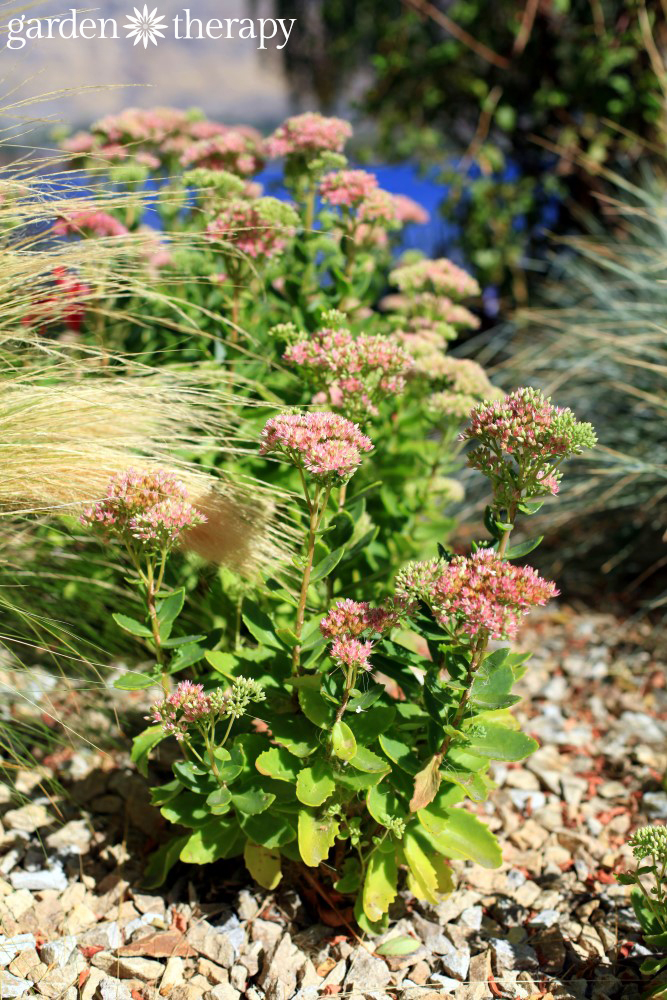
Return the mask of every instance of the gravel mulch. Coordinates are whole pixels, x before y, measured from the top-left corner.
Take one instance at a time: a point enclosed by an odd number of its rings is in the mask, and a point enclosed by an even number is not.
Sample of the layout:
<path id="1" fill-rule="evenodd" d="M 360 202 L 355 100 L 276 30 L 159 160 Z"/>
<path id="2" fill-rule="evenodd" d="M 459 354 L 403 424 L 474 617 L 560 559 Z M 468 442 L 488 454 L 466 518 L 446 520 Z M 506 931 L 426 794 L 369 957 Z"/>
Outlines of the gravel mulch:
<path id="1" fill-rule="evenodd" d="M 455 862 L 460 889 L 436 907 L 399 895 L 388 936 L 411 934 L 419 943 L 412 955 L 382 959 L 345 924 L 333 927 L 305 882 L 267 894 L 248 883 L 241 864 L 226 862 L 202 870 L 178 865 L 164 891 L 142 889 L 142 873 L 149 853 L 165 834 L 162 818 L 148 804 L 147 784 L 130 766 L 126 746 L 116 733 L 118 749 L 101 753 L 80 743 L 57 751 L 32 770 L 14 770 L 12 786 L 0 784 L 0 996 L 76 1000 L 314 1000 L 322 996 L 382 998 L 480 1000 L 499 998 L 629 1000 L 642 994 L 639 966 L 646 953 L 625 887 L 617 886 L 613 874 L 629 864 L 628 836 L 638 824 L 667 820 L 667 795 L 662 784 L 667 765 L 667 698 L 664 663 L 650 649 L 649 626 L 625 624 L 614 617 L 563 608 L 534 617 L 522 633 L 521 648 L 535 650 L 516 715 L 542 747 L 526 764 L 495 767 L 498 789 L 479 811 L 503 842 L 505 862 L 497 872 Z M 1 710 L 16 717 L 27 713 L 25 697 L 64 721 L 92 700 L 83 691 L 63 699 L 52 675 L 37 669 L 19 683 L 15 673 L 0 669 L 0 681 L 12 691 Z M 113 734 L 112 713 L 89 706 L 84 712 L 87 731 Z M 105 691 L 105 704 L 129 696 Z"/>

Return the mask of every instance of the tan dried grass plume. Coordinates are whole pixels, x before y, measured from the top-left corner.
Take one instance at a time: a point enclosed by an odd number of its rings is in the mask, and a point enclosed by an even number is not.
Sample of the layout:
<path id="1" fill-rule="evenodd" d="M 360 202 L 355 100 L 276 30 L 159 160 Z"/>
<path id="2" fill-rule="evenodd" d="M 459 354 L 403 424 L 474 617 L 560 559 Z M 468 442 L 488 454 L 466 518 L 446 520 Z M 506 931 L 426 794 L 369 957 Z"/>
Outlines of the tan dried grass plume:
<path id="1" fill-rule="evenodd" d="M 241 483 L 215 478 L 195 465 L 197 455 L 214 450 L 231 453 L 239 452 L 232 426 L 221 415 L 230 409 L 230 401 L 209 390 L 161 375 L 122 379 L 97 376 L 80 380 L 70 368 L 67 379 L 61 370 L 59 384 L 48 384 L 42 372 L 38 382 L 33 375 L 5 379 L 0 395 L 0 514 L 16 516 L 48 511 L 64 514 L 77 514 L 83 505 L 104 497 L 110 477 L 129 468 L 168 468 L 183 480 L 195 505 L 207 513 L 208 523 L 186 535 L 188 547 L 210 561 L 223 562 L 240 573 L 250 573 L 284 553 L 289 529 L 283 521 L 280 501 L 274 492 L 258 483 Z"/>

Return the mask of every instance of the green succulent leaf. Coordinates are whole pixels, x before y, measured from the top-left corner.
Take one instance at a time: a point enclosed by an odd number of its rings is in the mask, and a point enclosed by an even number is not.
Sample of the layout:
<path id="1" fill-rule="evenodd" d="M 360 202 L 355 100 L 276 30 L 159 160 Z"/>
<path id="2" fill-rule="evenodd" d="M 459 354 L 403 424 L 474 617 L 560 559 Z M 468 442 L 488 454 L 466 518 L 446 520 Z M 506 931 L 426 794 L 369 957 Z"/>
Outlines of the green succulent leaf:
<path id="1" fill-rule="evenodd" d="M 332 767 L 324 761 L 317 761 L 310 767 L 299 772 L 296 788 L 296 795 L 300 802 L 307 806 L 314 807 L 319 807 L 333 794 L 336 786 L 332 776 Z"/>
<path id="2" fill-rule="evenodd" d="M 340 759 L 346 761 L 351 761 L 355 756 L 357 752 L 357 744 L 353 733 L 349 726 L 341 720 L 334 722 L 331 735 L 333 753 Z"/>
<path id="3" fill-rule="evenodd" d="M 121 690 L 142 690 L 147 689 L 159 683 L 159 680 L 153 676 L 136 672 L 126 672 L 119 678 L 114 681 L 114 688 Z"/>
<path id="4" fill-rule="evenodd" d="M 279 851 L 270 849 L 262 845 L 254 844 L 249 840 L 244 847 L 244 858 L 246 866 L 251 875 L 259 885 L 268 890 L 274 890 L 282 879 L 281 860 Z"/>
<path id="5" fill-rule="evenodd" d="M 376 953 L 383 956 L 400 957 L 411 954 L 418 950 L 421 946 L 421 942 L 413 937 L 400 935 L 391 938 L 383 943 L 376 949 Z"/>
<path id="6" fill-rule="evenodd" d="M 279 848 L 296 839 L 296 832 L 292 824 L 286 816 L 273 812 L 270 824 L 264 815 L 249 815 L 239 814 L 238 819 L 239 823 L 247 837 L 253 842 L 272 850 Z"/>
<path id="7" fill-rule="evenodd" d="M 500 725 L 474 723 L 464 731 L 468 741 L 465 748 L 468 753 L 500 761 L 514 762 L 524 759 L 536 751 L 539 746 L 536 740 L 519 731 L 510 729 Z"/>
<path id="8" fill-rule="evenodd" d="M 221 859 L 230 858 L 241 854 L 245 840 L 235 820 L 230 817 L 215 817 L 192 833 L 183 846 L 180 853 L 180 860 L 184 862 L 198 865 L 209 864 Z"/>
<path id="9" fill-rule="evenodd" d="M 256 768 L 262 774 L 277 780 L 295 784 L 297 779 L 300 768 L 298 760 L 284 747 L 273 747 L 259 755 L 256 760 Z"/>
<path id="10" fill-rule="evenodd" d="M 153 639 L 153 632 L 144 624 L 126 615 L 122 614 L 114 613 L 112 617 L 116 624 L 123 630 L 136 637 Z"/>
<path id="11" fill-rule="evenodd" d="M 215 815 L 222 815 L 228 812 L 231 806 L 232 800 L 232 796 L 229 789 L 220 787 L 216 789 L 207 796 L 206 801 L 210 814 Z"/>
<path id="12" fill-rule="evenodd" d="M 418 812 L 417 816 L 434 848 L 447 857 L 470 860 L 486 868 L 497 868 L 502 862 L 502 854 L 497 839 L 482 822 L 462 808 L 447 808 L 434 803 Z"/>
<path id="13" fill-rule="evenodd" d="M 150 751 L 166 738 L 166 734 L 162 726 L 157 725 L 148 728 L 134 738 L 132 745 L 131 756 L 131 760 L 136 765 L 139 772 L 145 777 L 147 777 L 148 769 L 148 762 Z"/>
<path id="14" fill-rule="evenodd" d="M 284 649 L 284 646 L 276 636 L 273 625 L 270 618 L 257 605 L 252 602 L 246 601 L 243 606 L 244 610 L 241 618 L 251 634 L 261 646 L 267 646 L 274 649 Z"/>
<path id="15" fill-rule="evenodd" d="M 398 866 L 396 860 L 395 852 L 392 847 L 391 851 L 387 852 L 375 847 L 369 858 L 364 883 L 362 900 L 364 913 L 370 921 L 375 922 L 380 921 L 387 912 L 391 903 L 395 900 L 397 892 Z"/>
<path id="16" fill-rule="evenodd" d="M 160 810 L 163 817 L 172 823 L 190 827 L 199 827 L 210 819 L 211 811 L 207 806 L 207 800 L 193 792 L 185 791 L 170 802 L 162 806 Z"/>
<path id="17" fill-rule="evenodd" d="M 301 857 L 305 864 L 311 867 L 316 867 L 327 858 L 330 850 L 333 846 L 339 830 L 338 821 L 332 817 L 323 816 L 311 810 L 301 809 L 299 813 L 298 822 L 298 840 Z"/>
<path id="18" fill-rule="evenodd" d="M 358 746 L 356 753 L 349 761 L 350 766 L 359 771 L 371 774 L 385 775 L 391 770 L 390 766 L 385 759 L 363 746 Z"/>

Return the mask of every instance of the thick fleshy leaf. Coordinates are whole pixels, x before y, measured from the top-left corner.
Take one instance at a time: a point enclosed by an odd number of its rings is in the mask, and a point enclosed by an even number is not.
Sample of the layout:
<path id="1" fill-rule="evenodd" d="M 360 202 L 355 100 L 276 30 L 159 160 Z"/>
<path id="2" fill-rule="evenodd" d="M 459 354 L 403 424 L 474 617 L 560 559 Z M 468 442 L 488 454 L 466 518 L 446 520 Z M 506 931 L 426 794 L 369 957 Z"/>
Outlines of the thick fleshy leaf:
<path id="1" fill-rule="evenodd" d="M 271 726 L 273 737 L 280 744 L 285 747 L 294 755 L 300 758 L 308 757 L 318 749 L 320 733 L 309 720 L 300 715 L 277 715 L 272 719 Z"/>
<path id="2" fill-rule="evenodd" d="M 493 654 L 483 662 L 476 674 L 472 688 L 471 695 L 472 704 L 484 710 L 510 707 L 521 699 L 510 693 L 515 681 L 513 669 L 505 661 L 506 655 L 502 662 L 494 661 Z"/>
<path id="3" fill-rule="evenodd" d="M 400 957 L 411 954 L 420 948 L 421 942 L 415 938 L 405 935 L 401 935 L 390 938 L 376 949 L 377 954 L 385 956 L 389 956 Z"/>
<path id="4" fill-rule="evenodd" d="M 280 853 L 276 850 L 271 850 L 261 845 L 254 844 L 248 841 L 244 850 L 244 860 L 249 872 L 258 884 L 269 891 L 276 888 L 282 877 Z"/>
<path id="5" fill-rule="evenodd" d="M 442 808 L 434 804 L 416 813 L 436 850 L 447 857 L 468 859 L 487 868 L 497 868 L 502 862 L 502 854 L 497 839 L 483 823 L 470 813 L 460 808 Z"/>
<path id="6" fill-rule="evenodd" d="M 131 753 L 131 759 L 136 765 L 140 773 L 145 777 L 147 776 L 148 760 L 150 751 L 162 741 L 166 738 L 166 734 L 162 726 L 152 726 L 140 733 L 133 741 Z"/>
<path id="7" fill-rule="evenodd" d="M 330 850 L 333 846 L 339 829 L 338 821 L 330 817 L 323 817 L 312 811 L 303 809 L 299 811 L 298 826 L 298 838 L 300 854 L 304 863 L 310 867 L 316 867 L 327 858 Z"/>
<path id="8" fill-rule="evenodd" d="M 415 778 L 414 790 L 410 803 L 410 812 L 415 812 L 423 808 L 433 801 L 439 789 L 441 781 L 440 767 L 441 763 L 440 757 L 436 755 L 428 761 L 424 768 L 418 772 Z"/>
<path id="9" fill-rule="evenodd" d="M 398 765 L 402 770 L 411 775 L 416 775 L 420 769 L 420 765 L 415 755 L 414 748 L 401 740 L 388 736 L 382 733 L 379 738 L 380 745 L 383 751 L 390 760 Z"/>
<path id="10" fill-rule="evenodd" d="M 413 822 L 407 826 L 401 843 L 408 865 L 413 876 L 426 893 L 419 898 L 424 898 L 433 902 L 437 902 L 438 880 L 437 873 L 430 859 L 433 850 L 424 836 L 418 825 Z"/>
<path id="11" fill-rule="evenodd" d="M 230 791 L 226 788 L 219 787 L 212 792 L 207 796 L 206 801 L 209 810 L 209 814 L 214 815 L 222 815 L 228 812 L 231 806 L 232 796 Z"/>
<path id="12" fill-rule="evenodd" d="M 280 640 L 276 637 L 272 621 L 254 602 L 244 602 L 242 618 L 244 623 L 252 635 L 261 646 L 265 646 L 276 649 L 285 649 Z"/>
<path id="13" fill-rule="evenodd" d="M 283 747 L 273 747 L 259 755 L 256 760 L 256 768 L 260 773 L 277 780 L 295 783 L 300 769 L 299 761 L 287 750 Z"/>
<path id="14" fill-rule="evenodd" d="M 351 894 L 357 892 L 360 886 L 361 872 L 361 867 L 359 859 L 355 857 L 348 857 L 343 864 L 343 871 L 341 876 L 334 884 L 334 888 L 339 892 L 343 894 Z"/>
<path id="15" fill-rule="evenodd" d="M 372 937 L 376 937 L 386 932 L 388 927 L 389 919 L 386 912 L 379 921 L 371 921 L 367 916 L 363 907 L 363 892 L 359 892 L 356 899 L 354 909 L 354 916 L 357 924 L 363 933 Z"/>
<path id="16" fill-rule="evenodd" d="M 369 813 L 377 822 L 384 826 L 388 826 L 393 819 L 407 819 L 407 810 L 404 803 L 386 783 L 370 788 L 367 795 L 366 802 Z"/>
<path id="17" fill-rule="evenodd" d="M 185 845 L 190 838 L 190 834 L 179 837 L 162 846 L 152 853 L 145 868 L 141 882 L 142 888 L 153 889 L 162 885 L 172 867 L 176 864 Z"/>
<path id="18" fill-rule="evenodd" d="M 301 709 L 308 720 L 320 728 L 328 730 L 331 728 L 334 722 L 336 709 L 331 703 L 324 699 L 319 690 L 314 690 L 307 687 L 299 687 L 298 692 L 298 698 Z"/>
<path id="19" fill-rule="evenodd" d="M 219 786 L 208 769 L 195 764 L 190 761 L 186 761 L 178 760 L 172 766 L 173 772 L 186 788 L 200 794 L 208 794 Z"/>
<path id="20" fill-rule="evenodd" d="M 263 813 L 274 803 L 276 797 L 273 793 L 265 791 L 257 787 L 246 787 L 241 791 L 235 792 L 231 794 L 231 801 L 237 811 L 246 815 L 257 815 Z"/>
<path id="21" fill-rule="evenodd" d="M 208 864 L 220 859 L 232 857 L 240 854 L 243 848 L 244 839 L 235 820 L 227 817 L 215 817 L 202 827 L 194 831 L 182 848 L 180 855 L 180 860 L 194 864 Z"/>
<path id="22" fill-rule="evenodd" d="M 277 813 L 272 813 L 270 823 L 265 815 L 253 815 L 247 816 L 239 813 L 238 820 L 244 832 L 251 841 L 270 849 L 279 848 L 295 839 L 297 834 L 292 825 L 286 817 Z"/>
<path id="23" fill-rule="evenodd" d="M 164 805 L 172 800 L 183 791 L 183 786 L 179 780 L 175 779 L 164 785 L 156 787 L 151 789 L 151 805 L 158 806 Z"/>
<path id="24" fill-rule="evenodd" d="M 357 714 L 350 713 L 348 717 L 350 726 L 358 743 L 368 746 L 372 744 L 382 733 L 386 733 L 390 728 L 396 716 L 396 710 L 390 706 L 376 706 Z"/>
<path id="25" fill-rule="evenodd" d="M 537 750 L 539 746 L 536 740 L 520 731 L 512 730 L 500 725 L 486 723 L 482 724 L 473 724 L 470 728 L 465 730 L 465 735 L 470 742 L 465 747 L 468 753 L 489 758 L 493 760 L 512 762 L 522 760 Z"/>
<path id="26" fill-rule="evenodd" d="M 332 776 L 332 767 L 324 761 L 316 761 L 312 767 L 306 768 L 299 772 L 296 788 L 297 799 L 305 805 L 312 807 L 320 807 L 335 791 L 336 786 Z"/>
<path id="27" fill-rule="evenodd" d="M 357 752 L 357 747 L 355 738 L 349 726 L 341 720 L 334 723 L 331 735 L 333 752 L 340 760 L 349 761 L 354 757 Z"/>
<path id="28" fill-rule="evenodd" d="M 146 625 L 126 615 L 122 614 L 114 613 L 112 617 L 116 624 L 123 630 L 136 637 L 143 638 L 153 638 L 153 633 Z"/>
<path id="29" fill-rule="evenodd" d="M 204 825 L 211 817 L 211 811 L 207 806 L 206 800 L 201 796 L 189 791 L 184 791 L 169 803 L 161 807 L 160 811 L 163 817 L 171 823 L 194 828 Z"/>
<path id="30" fill-rule="evenodd" d="M 373 922 L 380 920 L 387 912 L 397 893 L 397 886 L 398 868 L 394 849 L 392 844 L 389 853 L 377 848 L 370 855 L 367 868 L 362 897 L 364 913 Z"/>
<path id="31" fill-rule="evenodd" d="M 391 769 L 386 760 L 363 746 L 358 746 L 355 754 L 349 761 L 350 766 L 359 771 L 374 774 L 387 774 Z"/>

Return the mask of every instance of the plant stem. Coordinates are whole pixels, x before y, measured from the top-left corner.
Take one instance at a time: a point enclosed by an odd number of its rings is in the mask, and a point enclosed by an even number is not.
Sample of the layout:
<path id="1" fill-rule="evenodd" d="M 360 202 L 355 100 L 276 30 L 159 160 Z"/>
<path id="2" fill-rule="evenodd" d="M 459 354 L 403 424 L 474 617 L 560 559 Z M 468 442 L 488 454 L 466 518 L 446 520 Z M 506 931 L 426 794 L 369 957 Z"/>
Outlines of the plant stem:
<path id="1" fill-rule="evenodd" d="M 351 667 L 346 677 L 346 685 L 343 699 L 337 711 L 335 719 L 336 723 L 341 720 L 346 710 L 349 701 L 350 693 L 356 681 L 357 671 L 352 667 Z"/>
<path id="2" fill-rule="evenodd" d="M 164 656 L 160 634 L 160 628 L 156 606 L 156 595 L 160 589 L 164 573 L 165 561 L 164 553 L 157 581 L 155 579 L 155 569 L 153 563 L 149 562 L 147 566 L 146 581 L 146 603 L 155 649 L 156 662 L 160 669 L 162 686 L 165 694 L 169 693 L 168 675 L 164 668 Z"/>
<path id="3" fill-rule="evenodd" d="M 308 588 L 310 584 L 310 577 L 313 570 L 313 560 L 315 556 L 315 543 L 317 539 L 317 533 L 329 500 L 330 488 L 326 491 L 322 505 L 320 510 L 320 493 L 319 486 L 315 491 L 315 497 L 311 500 L 302 469 L 299 469 L 310 516 L 308 528 L 308 537 L 306 545 L 306 563 L 303 570 L 303 577 L 301 581 L 301 589 L 294 627 L 294 634 L 300 640 L 306 613 L 306 603 L 308 599 Z M 298 674 L 301 661 L 301 646 L 296 645 L 292 653 L 292 674 Z"/>

